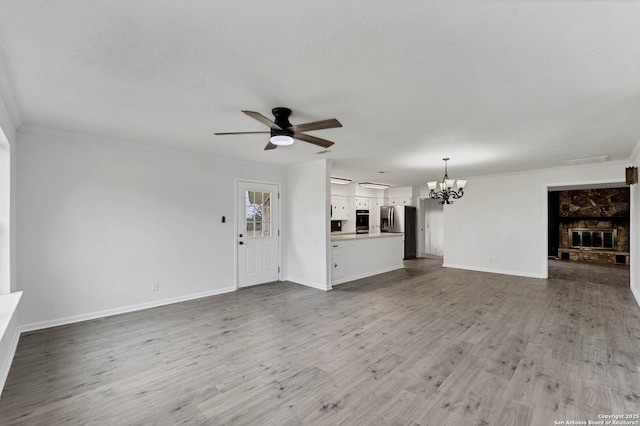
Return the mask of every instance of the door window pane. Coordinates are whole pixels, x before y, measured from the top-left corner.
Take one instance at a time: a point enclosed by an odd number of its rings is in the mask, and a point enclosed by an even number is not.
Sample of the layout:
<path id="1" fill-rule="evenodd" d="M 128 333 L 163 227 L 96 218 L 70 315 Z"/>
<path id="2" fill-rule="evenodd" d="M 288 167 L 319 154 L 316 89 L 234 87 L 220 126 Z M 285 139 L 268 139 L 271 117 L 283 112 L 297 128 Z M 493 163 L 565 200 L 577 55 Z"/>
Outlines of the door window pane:
<path id="1" fill-rule="evenodd" d="M 253 191 L 246 191 L 246 210 L 247 232 L 247 237 L 267 237 L 271 236 L 271 193 L 267 192 Z"/>

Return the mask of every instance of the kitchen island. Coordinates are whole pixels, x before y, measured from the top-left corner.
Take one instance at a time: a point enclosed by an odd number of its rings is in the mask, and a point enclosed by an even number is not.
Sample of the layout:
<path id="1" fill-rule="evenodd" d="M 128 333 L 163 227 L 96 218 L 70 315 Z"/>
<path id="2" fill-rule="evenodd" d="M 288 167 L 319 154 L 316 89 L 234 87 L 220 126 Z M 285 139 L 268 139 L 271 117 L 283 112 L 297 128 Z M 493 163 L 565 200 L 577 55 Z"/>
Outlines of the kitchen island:
<path id="1" fill-rule="evenodd" d="M 344 233 L 331 233 L 332 285 L 338 284 L 398 269 L 403 268 L 403 233 L 374 233 L 366 234 Z"/>

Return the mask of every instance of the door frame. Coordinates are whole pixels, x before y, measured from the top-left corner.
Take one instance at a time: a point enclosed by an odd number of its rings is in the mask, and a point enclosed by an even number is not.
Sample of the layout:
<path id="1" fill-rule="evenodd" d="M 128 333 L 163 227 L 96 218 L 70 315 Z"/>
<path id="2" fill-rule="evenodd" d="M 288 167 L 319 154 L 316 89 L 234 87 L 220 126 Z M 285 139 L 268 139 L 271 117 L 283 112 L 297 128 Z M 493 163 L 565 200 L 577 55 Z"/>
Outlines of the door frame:
<path id="1" fill-rule="evenodd" d="M 234 256 L 234 283 L 235 291 L 242 287 L 239 286 L 239 253 L 238 255 L 239 240 L 238 236 L 240 232 L 239 225 L 237 218 L 239 213 L 238 208 L 238 195 L 240 183 L 259 184 L 265 184 L 277 186 L 278 194 L 277 202 L 278 202 L 278 250 L 278 281 L 282 281 L 283 272 L 282 263 L 283 246 L 282 241 L 283 241 L 282 222 L 282 197 L 281 184 L 278 182 L 241 178 L 234 178 L 234 214 L 233 218 L 234 228 L 234 236 L 233 240 L 234 246 L 233 250 Z"/>
<path id="2" fill-rule="evenodd" d="M 436 200 L 426 197 L 420 197 L 418 200 L 418 224 L 420 237 L 418 239 L 418 256 L 430 255 L 434 255 L 444 257 L 444 246 L 442 253 L 438 254 L 437 253 L 427 252 L 427 234 L 426 230 L 427 226 L 426 215 L 429 210 L 431 205 L 433 205 Z M 444 218 L 444 208 L 443 211 L 443 220 Z M 442 229 L 444 233 L 444 226 Z"/>
<path id="3" fill-rule="evenodd" d="M 541 217 L 545 218 L 542 224 L 544 227 L 544 252 L 540 250 L 541 254 L 544 253 L 541 257 L 541 261 L 544 266 L 542 278 L 548 279 L 549 263 L 548 249 L 549 243 L 548 233 L 549 221 L 548 215 L 549 213 L 549 204 L 548 193 L 552 191 L 590 189 L 627 186 L 624 180 L 618 179 L 602 179 L 593 181 L 578 181 L 555 183 L 548 183 L 544 184 L 544 195 L 541 212 Z M 630 216 L 629 225 L 629 233 L 630 237 L 629 244 L 630 280 L 629 286 L 633 289 L 633 275 L 631 272 L 635 266 L 632 261 L 635 247 L 632 248 L 631 238 L 632 232 L 632 221 L 636 213 L 634 207 L 633 196 L 633 192 L 630 188 L 630 201 L 629 212 Z"/>

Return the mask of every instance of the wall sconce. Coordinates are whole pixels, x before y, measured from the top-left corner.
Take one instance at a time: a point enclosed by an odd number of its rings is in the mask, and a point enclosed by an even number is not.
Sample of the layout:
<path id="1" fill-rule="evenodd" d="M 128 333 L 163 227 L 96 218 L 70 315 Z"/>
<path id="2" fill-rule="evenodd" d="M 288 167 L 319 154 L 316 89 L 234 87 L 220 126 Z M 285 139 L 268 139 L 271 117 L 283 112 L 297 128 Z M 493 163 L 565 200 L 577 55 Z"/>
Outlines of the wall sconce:
<path id="1" fill-rule="evenodd" d="M 627 167 L 626 170 L 626 185 L 630 185 L 637 184 L 638 182 L 638 167 Z"/>

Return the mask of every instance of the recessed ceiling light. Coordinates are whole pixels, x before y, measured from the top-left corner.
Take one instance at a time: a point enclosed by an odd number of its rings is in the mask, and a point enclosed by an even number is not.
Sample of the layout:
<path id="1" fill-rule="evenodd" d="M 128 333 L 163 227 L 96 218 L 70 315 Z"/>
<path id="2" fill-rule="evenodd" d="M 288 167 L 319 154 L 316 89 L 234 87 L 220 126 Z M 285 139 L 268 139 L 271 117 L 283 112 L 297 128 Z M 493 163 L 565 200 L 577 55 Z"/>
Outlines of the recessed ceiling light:
<path id="1" fill-rule="evenodd" d="M 385 171 L 377 171 L 377 173 L 382 174 L 388 173 Z"/>

